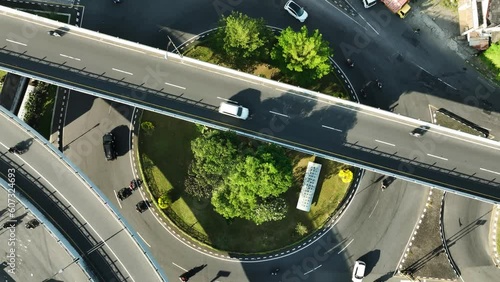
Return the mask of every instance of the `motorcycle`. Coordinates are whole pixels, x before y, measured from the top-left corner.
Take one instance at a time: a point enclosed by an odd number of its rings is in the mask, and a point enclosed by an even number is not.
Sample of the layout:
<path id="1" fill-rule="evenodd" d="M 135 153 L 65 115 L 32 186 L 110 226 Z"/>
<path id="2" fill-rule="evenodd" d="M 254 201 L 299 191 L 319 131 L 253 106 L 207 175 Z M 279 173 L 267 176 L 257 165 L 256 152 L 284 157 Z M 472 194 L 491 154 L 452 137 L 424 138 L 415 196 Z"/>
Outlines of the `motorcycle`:
<path id="1" fill-rule="evenodd" d="M 26 149 L 22 149 L 16 146 L 9 148 L 8 152 L 10 153 L 14 153 L 20 155 L 26 152 L 28 150 Z"/>
<path id="2" fill-rule="evenodd" d="M 50 31 L 47 33 L 51 36 L 57 37 L 61 37 L 61 34 L 57 31 Z"/>
<path id="3" fill-rule="evenodd" d="M 345 61 L 347 61 L 348 66 L 352 68 L 353 66 L 354 68 L 354 62 L 350 59 L 349 58 Z"/>
<path id="4" fill-rule="evenodd" d="M 25 227 L 28 229 L 33 229 L 40 225 L 40 223 L 37 219 L 33 219 L 29 221 L 25 224 Z"/>
<path id="5" fill-rule="evenodd" d="M 133 179 L 130 183 L 129 188 L 133 191 L 140 187 L 141 183 L 142 185 L 142 180 L 138 179 Z"/>

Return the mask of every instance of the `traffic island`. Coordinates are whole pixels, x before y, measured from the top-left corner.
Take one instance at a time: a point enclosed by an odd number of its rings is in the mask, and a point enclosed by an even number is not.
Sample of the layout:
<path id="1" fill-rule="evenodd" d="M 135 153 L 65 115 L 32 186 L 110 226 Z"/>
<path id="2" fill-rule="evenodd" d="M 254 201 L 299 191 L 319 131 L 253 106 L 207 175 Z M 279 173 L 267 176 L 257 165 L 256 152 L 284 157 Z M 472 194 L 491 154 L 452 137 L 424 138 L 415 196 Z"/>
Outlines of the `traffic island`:
<path id="1" fill-rule="evenodd" d="M 285 200 L 288 210 L 284 219 L 256 224 L 250 220 L 239 218 L 226 219 L 215 211 L 210 199 L 198 199 L 186 192 L 186 180 L 189 176 L 188 172 L 193 160 L 192 141 L 199 137 L 201 128 L 194 124 L 150 112 L 144 112 L 141 121 L 141 131 L 138 148 L 142 174 L 154 201 L 161 199 L 162 211 L 165 221 L 175 226 L 179 233 L 210 251 L 214 249 L 231 253 L 231 257 L 261 253 L 266 253 L 296 245 L 315 235 L 317 230 L 330 227 L 332 216 L 342 212 L 340 207 L 344 207 L 345 200 L 357 174 L 354 169 L 342 164 L 292 151 L 285 150 L 293 165 L 293 182 L 287 191 L 277 197 Z M 296 209 L 303 180 L 309 160 L 322 165 L 310 212 L 306 212 Z M 258 141 L 238 137 L 241 149 L 250 142 L 255 147 L 259 147 Z M 150 132 L 146 133 L 142 125 L 150 122 Z"/>
<path id="2" fill-rule="evenodd" d="M 412 279 L 429 279 L 454 281 L 458 277 L 449 261 L 445 245 L 441 236 L 440 228 L 442 200 L 445 192 L 435 189 L 431 189 L 426 206 L 422 214 L 419 222 L 413 231 L 411 239 L 408 245 L 398 268 L 399 274 Z"/>

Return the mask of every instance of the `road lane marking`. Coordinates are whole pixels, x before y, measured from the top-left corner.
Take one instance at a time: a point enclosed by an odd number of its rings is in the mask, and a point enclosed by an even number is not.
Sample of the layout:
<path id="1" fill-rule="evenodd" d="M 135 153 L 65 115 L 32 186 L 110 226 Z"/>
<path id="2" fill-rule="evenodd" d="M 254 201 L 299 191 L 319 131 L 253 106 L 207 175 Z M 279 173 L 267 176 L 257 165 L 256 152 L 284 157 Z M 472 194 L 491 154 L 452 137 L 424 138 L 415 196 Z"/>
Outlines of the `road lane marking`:
<path id="1" fill-rule="evenodd" d="M 390 143 L 383 141 L 375 139 L 375 141 L 383 144 L 391 146 L 395 146 L 395 144 Z"/>
<path id="2" fill-rule="evenodd" d="M 341 249 L 338 253 L 339 254 L 345 250 L 353 241 L 355 239 L 351 239 L 351 240 L 345 247 Z"/>
<path id="3" fill-rule="evenodd" d="M 427 154 L 428 156 L 436 158 L 443 160 L 448 161 L 448 159 L 443 157 L 438 156 L 430 154 Z"/>
<path id="4" fill-rule="evenodd" d="M 6 41 L 16 44 L 24 46 L 26 46 L 28 45 L 20 42 L 19 42 L 8 39 L 6 39 Z"/>
<path id="5" fill-rule="evenodd" d="M 87 224 L 101 241 L 102 246 L 106 246 L 107 248 L 120 264 L 125 270 L 125 271 L 129 277 L 132 277 L 129 271 L 122 262 L 111 247 L 108 244 L 104 238 L 100 235 L 90 223 L 78 210 L 79 209 L 74 208 L 74 212 Z M 39 179 L 43 179 L 65 202 L 71 205 L 71 202 L 46 178 L 37 170 L 27 162 L 22 157 L 18 155 L 17 157 L 22 160 L 25 165 L 31 169 L 37 174 L 39 175 Z M 93 192 L 93 196 L 101 200 L 102 205 L 105 205 L 101 198 L 100 198 Z M 68 163 L 63 162 L 62 159 L 58 159 L 59 162 L 65 166 Z M 78 178 L 78 179 L 82 184 L 86 185 L 87 183 L 82 180 L 84 179 Z M 123 225 L 117 218 L 113 216 L 113 217 L 122 227 Z M 114 215 L 108 208 L 107 212 Z M 42 145 L 41 141 L 37 141 L 41 146 Z M 16 125 L 13 121 L 10 122 Z M 49 151 L 50 149 L 45 148 Z M 134 238 L 130 237 L 132 240 Z M 150 264 L 152 268 L 154 267 Z M 4 147 L 8 148 L 7 146 Z M 2 117 L 5 118 L 5 116 Z"/>
<path id="6" fill-rule="evenodd" d="M 268 111 L 273 114 L 278 115 L 285 117 L 287 117 L 287 118 L 290 116 L 283 114 L 272 111 Z"/>
<path id="7" fill-rule="evenodd" d="M 170 86 L 179 88 L 184 90 L 187 88 L 178 85 L 172 84 L 165 82 L 165 85 L 169 85 Z"/>
<path id="8" fill-rule="evenodd" d="M 132 73 L 118 69 L 114 68 L 112 68 L 112 70 L 123 73 L 131 75 L 133 75 L 133 73 Z"/>
<path id="9" fill-rule="evenodd" d="M 138 236 L 142 239 L 145 244 L 149 246 L 148 247 L 152 248 L 151 247 L 150 243 L 149 245 L 148 242 L 139 234 L 141 233 L 137 232 Z"/>
<path id="10" fill-rule="evenodd" d="M 340 132 L 342 132 L 342 130 L 331 127 L 324 125 L 321 126 L 324 128 L 325 128 L 333 130 Z"/>
<path id="11" fill-rule="evenodd" d="M 324 253 L 327 254 L 329 253 L 344 243 L 345 240 L 343 240 L 336 245 Z"/>
<path id="12" fill-rule="evenodd" d="M 304 276 L 316 270 L 322 266 L 323 265 L 320 265 L 316 267 L 315 268 L 310 270 L 310 271 L 304 273 Z"/>
<path id="13" fill-rule="evenodd" d="M 480 170 L 488 172 L 495 174 L 500 175 L 500 172 L 498 172 L 482 168 L 480 168 Z"/>
<path id="14" fill-rule="evenodd" d="M 70 56 L 64 54 L 60 54 L 60 56 L 71 59 L 78 61 L 81 61 L 81 59 Z"/>
<path id="15" fill-rule="evenodd" d="M 180 266 L 173 262 L 171 263 L 176 266 L 182 270 L 186 272 L 188 271 L 188 270 Z"/>
<path id="16" fill-rule="evenodd" d="M 115 197 L 120 207 L 120 210 L 122 208 L 121 201 L 118 199 L 117 194 L 115 190 L 113 190 Z"/>
<path id="17" fill-rule="evenodd" d="M 371 217 L 375 210 L 379 202 L 378 199 L 376 203 L 376 204 L 373 209 L 369 216 L 369 219 Z"/>
<path id="18" fill-rule="evenodd" d="M 448 83 L 444 81 L 440 78 L 437 78 L 439 81 L 446 85 L 455 90 L 456 90 L 458 89 L 454 87 Z"/>

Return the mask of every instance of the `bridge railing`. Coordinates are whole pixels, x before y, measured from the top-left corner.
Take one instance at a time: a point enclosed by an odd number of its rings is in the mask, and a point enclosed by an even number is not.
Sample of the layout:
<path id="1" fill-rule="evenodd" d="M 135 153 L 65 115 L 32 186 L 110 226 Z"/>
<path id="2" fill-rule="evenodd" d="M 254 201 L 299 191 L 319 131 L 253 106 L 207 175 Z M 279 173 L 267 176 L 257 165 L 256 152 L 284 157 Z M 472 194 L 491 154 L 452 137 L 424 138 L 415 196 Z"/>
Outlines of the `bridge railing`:
<path id="1" fill-rule="evenodd" d="M 42 223 L 42 225 L 56 241 L 68 254 L 72 258 L 72 262 L 78 265 L 82 269 L 83 273 L 87 276 L 89 281 L 99 281 L 90 268 L 78 253 L 78 252 L 72 245 L 46 217 L 33 205 L 16 190 L 14 190 L 14 194 L 19 203 L 23 205 L 27 209 Z M 9 186 L 9 183 L 4 180 L 5 179 L 0 178 L 0 186 L 8 193 L 12 193 Z"/>
<path id="2" fill-rule="evenodd" d="M 13 114 L 11 112 L 0 106 L 0 112 L 15 122 L 34 138 L 38 140 L 42 144 L 56 157 L 60 159 L 69 170 L 87 184 L 87 188 L 88 186 L 102 202 L 112 213 L 115 217 L 122 225 L 128 234 L 133 240 L 149 262 L 150 263 L 160 279 L 164 281 L 168 281 L 168 278 L 148 249 L 146 245 L 134 230 L 111 203 L 107 198 L 93 182 L 63 154 L 58 149 L 42 136 Z"/>

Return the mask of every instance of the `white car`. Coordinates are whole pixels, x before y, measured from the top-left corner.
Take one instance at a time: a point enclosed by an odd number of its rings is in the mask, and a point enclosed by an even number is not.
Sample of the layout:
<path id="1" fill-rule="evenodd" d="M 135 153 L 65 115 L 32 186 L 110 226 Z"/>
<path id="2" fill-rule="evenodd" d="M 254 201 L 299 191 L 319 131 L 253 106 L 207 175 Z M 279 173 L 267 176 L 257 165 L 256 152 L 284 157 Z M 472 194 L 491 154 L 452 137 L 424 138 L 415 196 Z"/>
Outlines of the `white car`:
<path id="1" fill-rule="evenodd" d="M 373 7 L 377 2 L 377 0 L 362 0 L 364 7 L 367 8 Z"/>
<path id="2" fill-rule="evenodd" d="M 290 0 L 285 4 L 284 9 L 289 12 L 288 13 L 301 22 L 303 22 L 307 19 L 308 15 L 308 14 L 303 8 L 293 1 L 291 0 Z"/>
<path id="3" fill-rule="evenodd" d="M 246 120 L 249 116 L 249 110 L 243 106 L 225 102 L 220 103 L 219 111 L 220 113 L 234 117 L 244 120 Z"/>
<path id="4" fill-rule="evenodd" d="M 353 272 L 352 277 L 352 281 L 355 282 L 362 282 L 362 278 L 363 279 L 365 274 L 366 264 L 362 261 L 356 261 L 355 263 Z"/>

